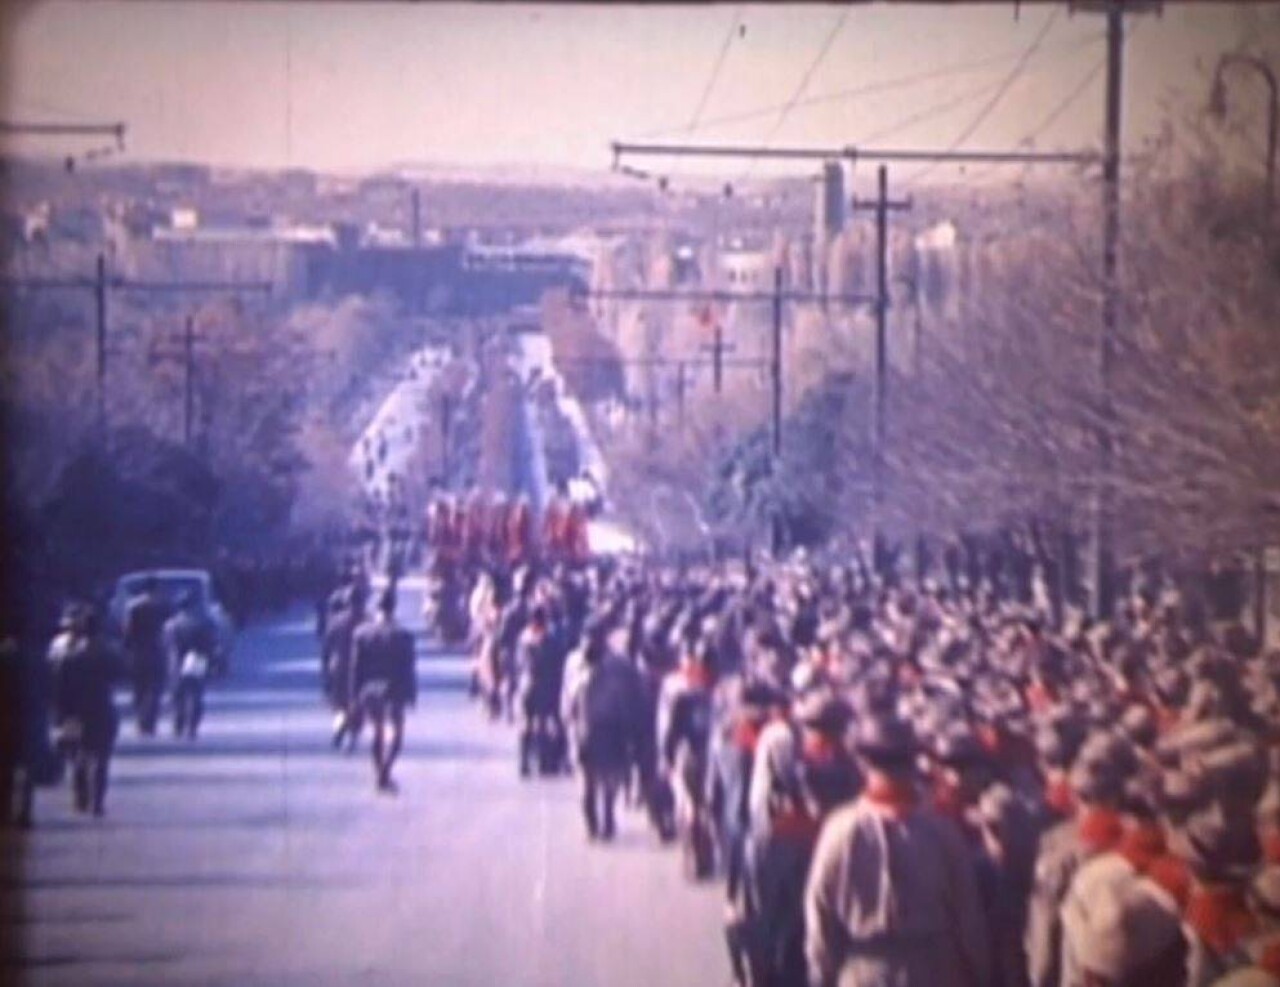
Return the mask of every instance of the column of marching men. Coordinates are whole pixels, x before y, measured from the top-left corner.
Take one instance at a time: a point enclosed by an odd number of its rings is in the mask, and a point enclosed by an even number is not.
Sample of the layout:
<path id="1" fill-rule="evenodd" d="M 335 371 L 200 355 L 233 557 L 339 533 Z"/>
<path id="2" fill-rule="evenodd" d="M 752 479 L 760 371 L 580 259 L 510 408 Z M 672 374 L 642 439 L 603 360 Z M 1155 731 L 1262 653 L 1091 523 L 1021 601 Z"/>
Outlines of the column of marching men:
<path id="1" fill-rule="evenodd" d="M 619 801 L 641 810 L 661 841 L 674 841 L 690 878 L 723 877 L 726 904 L 725 941 L 735 983 L 756 985 L 1087 987 L 1278 985 L 1280 977 L 1280 652 L 1264 653 L 1238 623 L 1216 622 L 1169 591 L 1136 593 L 1108 623 L 1074 617 L 1055 627 L 1029 602 L 998 599 L 988 586 L 886 585 L 861 568 L 802 564 L 757 569 L 565 564 L 481 569 L 465 582 L 477 695 L 488 716 L 517 722 L 519 775 L 577 773 L 585 828 L 591 842 L 615 837 Z"/>
<path id="2" fill-rule="evenodd" d="M 1280 985 L 1280 653 L 1264 651 L 1237 623 L 1217 621 L 1169 591 L 1137 591 L 1108 623 L 1072 617 L 1055 626 L 1027 599 L 1007 600 L 982 583 L 883 580 L 860 566 L 670 567 L 587 559 L 572 523 L 549 524 L 537 549 L 516 550 L 534 523 L 511 509 L 501 536 L 487 540 L 434 518 L 431 608 L 457 616 L 439 627 L 475 649 L 474 691 L 489 717 L 517 722 L 519 775 L 576 773 L 586 836 L 604 844 L 616 837 L 620 801 L 643 812 L 660 840 L 676 842 L 690 878 L 723 877 L 727 958 L 738 984 L 1181 986 Z M 51 697 L 51 724 L 70 757 L 74 805 L 84 813 L 104 813 L 110 755 L 119 728 L 111 688 L 128 675 L 141 734 L 157 730 L 160 694 L 172 690 L 175 733 L 195 738 L 214 649 L 197 607 L 164 608 L 149 585 L 126 608 L 123 664 L 90 606 L 69 607 L 37 675 L 22 675 L 22 639 L 8 632 L 0 649 L 0 791 L 6 824 L 30 822 L 31 788 L 43 772 L 30 738 L 47 726 L 32 695 Z M 407 709 L 416 701 L 412 635 L 396 622 L 396 582 L 375 596 L 358 565 L 320 609 L 324 684 L 335 713 L 334 744 L 351 746 L 369 723 L 376 787 L 390 792 Z"/>

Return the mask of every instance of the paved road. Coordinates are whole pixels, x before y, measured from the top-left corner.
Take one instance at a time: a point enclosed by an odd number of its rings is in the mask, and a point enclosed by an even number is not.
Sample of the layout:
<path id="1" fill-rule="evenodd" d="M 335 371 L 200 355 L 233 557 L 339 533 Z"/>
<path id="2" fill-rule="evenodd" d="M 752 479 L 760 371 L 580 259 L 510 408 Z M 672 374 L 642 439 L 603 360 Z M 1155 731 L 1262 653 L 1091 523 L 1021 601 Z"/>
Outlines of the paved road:
<path id="1" fill-rule="evenodd" d="M 195 745 L 166 738 L 141 742 L 126 723 L 104 822 L 74 816 L 65 790 L 40 792 L 37 831 L 25 837 L 0 834 L 0 887 L 5 888 L 0 940 L 18 944 L 0 959 L 0 981 L 39 985 L 343 985 L 360 984 L 529 987 L 699 987 L 727 982 L 719 932 L 719 891 L 684 882 L 674 852 L 659 849 L 637 815 L 625 813 L 618 843 L 606 848 L 585 845 L 572 781 L 518 781 L 510 728 L 485 724 L 464 697 L 464 663 L 456 656 L 420 654 L 421 703 L 412 715 L 396 798 L 376 795 L 367 757 L 339 755 L 327 746 L 328 717 L 316 700 L 315 650 L 307 613 L 302 610 L 245 633 L 234 679 L 213 695 L 205 732 Z M 401 606 L 416 610 L 417 601 L 406 591 Z"/>

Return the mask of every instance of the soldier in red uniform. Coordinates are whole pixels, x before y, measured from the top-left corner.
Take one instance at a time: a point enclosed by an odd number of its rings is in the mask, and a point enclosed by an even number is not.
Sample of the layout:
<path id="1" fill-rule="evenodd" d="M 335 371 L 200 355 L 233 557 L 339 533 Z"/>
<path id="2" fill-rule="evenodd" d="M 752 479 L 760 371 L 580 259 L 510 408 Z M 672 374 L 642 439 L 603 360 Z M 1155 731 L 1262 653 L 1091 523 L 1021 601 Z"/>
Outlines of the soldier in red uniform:
<path id="1" fill-rule="evenodd" d="M 507 561 L 508 521 L 510 506 L 505 497 L 498 493 L 492 500 L 487 517 L 487 559 L 498 566 Z"/>
<path id="2" fill-rule="evenodd" d="M 529 505 L 526 499 L 522 498 L 511 506 L 507 519 L 507 562 L 514 569 L 531 561 L 532 519 Z"/>
<path id="3" fill-rule="evenodd" d="M 464 526 L 463 557 L 469 565 L 479 564 L 483 559 L 487 538 L 487 512 L 482 493 L 477 492 L 472 495 L 467 506 Z"/>
<path id="4" fill-rule="evenodd" d="M 561 537 L 564 509 L 558 497 L 553 497 L 547 504 L 543 512 L 541 532 L 542 553 L 548 561 L 554 563 L 560 561 L 562 557 L 561 550 L 562 542 Z"/>
<path id="5" fill-rule="evenodd" d="M 572 565 L 583 566 L 589 562 L 590 554 L 588 535 L 588 521 L 585 508 L 579 503 L 573 503 L 570 507 L 565 522 L 564 547 L 566 560 Z"/>

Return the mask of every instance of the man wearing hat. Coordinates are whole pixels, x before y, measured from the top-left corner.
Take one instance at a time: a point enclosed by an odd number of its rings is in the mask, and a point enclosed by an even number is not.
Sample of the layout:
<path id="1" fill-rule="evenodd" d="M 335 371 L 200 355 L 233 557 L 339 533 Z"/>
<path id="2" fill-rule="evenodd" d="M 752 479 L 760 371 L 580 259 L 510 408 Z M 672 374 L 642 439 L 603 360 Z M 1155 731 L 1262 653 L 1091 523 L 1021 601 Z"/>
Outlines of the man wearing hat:
<path id="1" fill-rule="evenodd" d="M 53 703 L 59 736 L 71 754 L 74 804 L 76 811 L 104 815 L 110 759 L 118 733 L 119 720 L 113 697 L 114 686 L 123 676 L 123 662 L 107 646 L 101 634 L 98 616 L 89 606 L 79 606 L 67 614 L 66 629 L 55 639 L 51 654 L 54 661 Z"/>
<path id="2" fill-rule="evenodd" d="M 166 683 L 167 661 L 163 638 L 164 627 L 170 616 L 169 608 L 159 591 L 158 579 L 150 575 L 144 582 L 141 593 L 129 600 L 125 613 L 123 640 L 132 673 L 134 701 L 139 733 L 149 736 L 154 734 Z"/>
<path id="3" fill-rule="evenodd" d="M 952 820 L 960 830 L 976 847 L 980 842 L 980 834 L 976 824 L 975 813 L 978 799 L 990 780 L 989 760 L 975 733 L 961 723 L 945 729 L 934 744 L 931 752 L 930 805 L 935 812 Z"/>
<path id="4" fill-rule="evenodd" d="M 204 712 L 204 693 L 206 681 L 216 657 L 217 647 L 217 632 L 214 625 L 204 612 L 195 593 L 186 593 L 179 602 L 179 611 L 165 623 L 164 637 L 174 681 L 173 706 L 175 735 L 195 739 Z"/>
<path id="5" fill-rule="evenodd" d="M 1032 987 L 1056 987 L 1060 984 L 1062 927 L 1059 912 L 1076 872 L 1086 861 L 1116 848 L 1124 831 L 1119 809 L 1126 781 L 1136 766 L 1136 759 L 1126 740 L 1114 734 L 1098 731 L 1086 740 L 1069 774 L 1075 805 L 1071 816 L 1043 835 L 1037 857 L 1032 897 L 1030 901 L 1026 942 Z"/>
<path id="6" fill-rule="evenodd" d="M 362 712 L 370 721 L 374 732 L 372 756 L 377 790 L 392 794 L 396 789 L 390 774 L 403 743 L 404 710 L 416 702 L 417 686 L 414 662 L 414 645 L 412 635 L 395 621 L 396 597 L 389 587 L 379 596 L 375 618 L 356 629 L 353 643 L 350 694 L 360 704 Z"/>
<path id="7" fill-rule="evenodd" d="M 862 722 L 853 740 L 867 782 L 858 800 L 831 815 L 817 842 L 805 892 L 806 957 L 811 984 L 820 987 L 889 984 L 899 987 L 986 987 L 990 982 L 988 938 L 974 871 L 964 842 L 952 825 L 920 805 L 914 779 L 915 739 L 909 726 L 897 718 L 881 716 Z"/>
<path id="8" fill-rule="evenodd" d="M 781 985 L 802 982 L 805 972 L 803 909 L 805 882 L 817 836 L 828 813 L 852 799 L 859 789 L 858 769 L 843 748 L 843 734 L 851 716 L 847 704 L 826 689 L 817 689 L 802 697 L 795 707 L 795 725 L 787 724 L 793 735 L 794 753 L 790 771 L 773 777 L 774 787 L 768 794 L 768 818 L 766 826 L 753 830 L 747 851 L 749 884 L 762 952 L 763 983 Z"/>
<path id="9" fill-rule="evenodd" d="M 696 877 L 709 876 L 711 863 L 710 826 L 706 818 L 704 798 L 706 790 L 707 758 L 712 722 L 712 683 L 707 651 L 703 642 L 695 640 L 687 643 L 679 667 L 664 678 L 660 686 L 656 714 L 656 731 L 660 770 L 671 785 L 675 798 L 677 826 L 686 855 Z"/>
<path id="10" fill-rule="evenodd" d="M 323 640 L 321 662 L 322 680 L 327 698 L 335 716 L 332 744 L 337 749 L 346 739 L 348 752 L 354 748 L 362 726 L 361 712 L 355 696 L 350 695 L 351 665 L 355 632 L 365 619 L 365 595 L 357 590 L 354 584 L 334 600 L 337 605 L 328 618 Z"/>
<path id="11" fill-rule="evenodd" d="M 642 704 L 642 683 L 634 666 L 611 649 L 609 642 L 610 625 L 602 621 L 590 629 L 582 647 L 584 674 L 575 677 L 564 697 L 565 716 L 578 747 L 577 758 L 582 774 L 582 807 L 588 838 L 610 840 L 616 835 L 615 806 L 618 793 L 636 757 Z"/>
<path id="12" fill-rule="evenodd" d="M 746 984 L 754 948 L 755 927 L 745 884 L 745 856 L 748 824 L 748 794 L 752 764 L 759 736 L 779 698 L 775 690 L 762 682 L 752 682 L 740 688 L 732 707 L 712 734 L 709 750 L 707 805 L 716 825 L 717 841 L 725 877 L 726 915 L 725 937 L 735 984 Z"/>
<path id="13" fill-rule="evenodd" d="M 1259 933 L 1246 942 L 1244 950 L 1248 957 L 1247 963 L 1214 982 L 1212 987 L 1280 987 L 1280 868 L 1266 865 L 1251 881 L 1246 894 L 1251 911 L 1259 925 Z"/>
<path id="14" fill-rule="evenodd" d="M 1173 848 L 1187 864 L 1192 874 L 1192 885 L 1184 916 L 1189 937 L 1188 980 L 1189 987 L 1206 987 L 1247 962 L 1246 943 L 1262 930 L 1258 918 L 1250 907 L 1246 889 L 1260 858 L 1260 849 L 1252 820 L 1227 813 L 1220 804 L 1213 804 L 1192 815 L 1173 837 Z"/>
<path id="15" fill-rule="evenodd" d="M 1062 910 L 1063 938 L 1063 987 L 1182 987 L 1186 982 L 1186 947 L 1176 911 L 1153 883 L 1133 871 L 1117 854 L 1107 854 L 1084 865 L 1074 877 Z"/>
<path id="16" fill-rule="evenodd" d="M 1030 806 L 1006 784 L 997 781 L 986 789 L 976 803 L 975 812 L 981 843 L 978 864 L 979 883 L 992 942 L 992 987 L 1026 987 L 1028 967 L 1023 932 L 1026 926 L 1027 902 L 1030 895 L 1039 828 Z"/>

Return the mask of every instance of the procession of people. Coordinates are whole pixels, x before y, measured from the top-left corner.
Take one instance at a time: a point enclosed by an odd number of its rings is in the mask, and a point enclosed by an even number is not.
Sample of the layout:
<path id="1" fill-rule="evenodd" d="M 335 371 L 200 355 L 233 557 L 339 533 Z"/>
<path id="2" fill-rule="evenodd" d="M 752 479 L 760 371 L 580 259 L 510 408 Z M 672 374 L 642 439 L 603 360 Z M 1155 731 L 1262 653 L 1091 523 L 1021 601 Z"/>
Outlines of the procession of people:
<path id="1" fill-rule="evenodd" d="M 1280 652 L 1267 650 L 1221 605 L 1195 598 L 1158 578 L 1133 579 L 1113 618 L 1099 622 L 1069 609 L 1056 621 L 1032 579 L 993 580 L 949 564 L 914 572 L 833 561 L 748 559 L 682 566 L 641 558 L 592 558 L 578 539 L 582 515 L 559 505 L 539 531 L 526 503 L 437 504 L 425 533 L 432 576 L 448 579 L 458 626 L 450 629 L 475 657 L 474 694 L 495 724 L 513 724 L 513 778 L 576 776 L 585 840 L 608 845 L 632 817 L 677 851 L 689 880 L 723 880 L 725 961 L 738 985 L 1041 987 L 1246 987 L 1280 982 Z M 38 705 L 69 779 L 75 811 L 103 817 L 120 721 L 113 692 L 130 685 L 141 742 L 157 734 L 167 696 L 175 738 L 198 737 L 207 680 L 218 671 L 213 633 L 189 598 L 168 603 L 149 580 L 127 605 L 117 645 L 90 604 L 70 604 L 42 661 L 27 663 L 12 637 L 0 647 L 0 691 L 8 712 L 0 739 L 0 792 L 6 800 L 5 824 L 32 825 L 32 791 L 50 769 L 24 727 Z M 353 751 L 367 731 L 375 791 L 391 795 L 408 713 L 417 700 L 413 634 L 397 619 L 398 573 L 376 583 L 357 555 L 316 606 L 320 681 L 334 716 L 332 746 Z M 29 688 L 36 667 L 48 678 L 43 690 Z"/>
<path id="2" fill-rule="evenodd" d="M 567 759 L 581 782 L 584 831 L 592 842 L 616 837 L 618 798 L 630 791 L 661 840 L 676 839 L 689 877 L 723 876 L 726 900 L 725 943 L 735 983 L 746 985 L 1052 987 L 1280 984 L 1280 652 L 1265 652 L 1243 627 L 1165 585 L 1138 581 L 1111 621 L 1091 621 L 1077 612 L 1056 625 L 1033 593 L 1002 593 L 989 582 L 870 573 L 862 566 L 795 564 L 676 566 L 598 560 L 589 565 L 529 565 L 512 574 L 484 573 L 471 639 L 484 680 L 502 670 L 516 682 L 519 774 L 530 776 L 531 752 L 567 738 Z M 560 774 L 566 766 L 544 756 L 540 774 Z M 561 706 L 552 713 L 544 696 L 559 687 Z"/>

